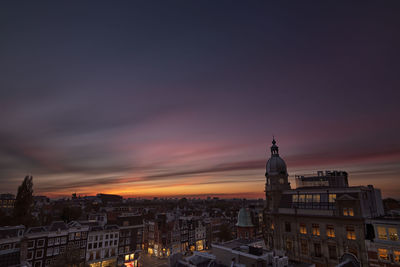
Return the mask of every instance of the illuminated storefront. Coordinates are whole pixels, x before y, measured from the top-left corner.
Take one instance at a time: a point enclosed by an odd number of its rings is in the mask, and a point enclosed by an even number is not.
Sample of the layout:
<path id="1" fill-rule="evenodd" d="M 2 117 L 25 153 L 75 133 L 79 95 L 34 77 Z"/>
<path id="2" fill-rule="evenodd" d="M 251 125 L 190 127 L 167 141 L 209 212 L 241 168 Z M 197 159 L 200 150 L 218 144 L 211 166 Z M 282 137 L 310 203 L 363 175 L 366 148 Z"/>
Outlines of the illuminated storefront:
<path id="1" fill-rule="evenodd" d="M 196 242 L 196 249 L 197 251 L 201 251 L 204 250 L 204 245 L 205 241 L 203 240 L 199 240 L 197 241 Z"/>

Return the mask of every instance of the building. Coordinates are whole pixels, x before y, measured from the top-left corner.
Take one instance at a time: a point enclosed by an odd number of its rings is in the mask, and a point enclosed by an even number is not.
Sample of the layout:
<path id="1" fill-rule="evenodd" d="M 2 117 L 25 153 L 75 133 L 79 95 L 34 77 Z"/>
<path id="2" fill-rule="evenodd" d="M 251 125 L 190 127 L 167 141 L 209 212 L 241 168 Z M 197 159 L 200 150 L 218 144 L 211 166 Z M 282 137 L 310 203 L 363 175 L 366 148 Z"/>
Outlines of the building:
<path id="1" fill-rule="evenodd" d="M 86 253 L 86 264 L 91 267 L 116 267 L 117 265 L 118 248 L 119 238 L 119 230 L 118 226 L 114 225 L 92 225 L 88 234 L 88 239 Z"/>
<path id="2" fill-rule="evenodd" d="M 118 266 L 129 266 L 138 267 L 138 257 L 140 252 L 142 248 L 143 240 L 143 218 L 141 215 L 127 214 L 122 214 L 117 217 L 115 224 L 119 227 L 119 235 L 118 256 L 118 260 L 117 262 Z"/>
<path id="3" fill-rule="evenodd" d="M 367 230 L 366 239 L 366 245 L 368 253 L 368 260 L 369 266 L 379 266 L 392 267 L 400 265 L 400 242 L 399 238 L 400 228 L 400 222 L 399 218 L 387 218 L 383 217 L 381 218 L 370 219 L 366 221 L 366 232 Z"/>
<path id="4" fill-rule="evenodd" d="M 251 215 L 249 210 L 244 207 L 243 207 L 239 210 L 238 215 L 238 217 L 236 225 L 237 234 L 237 238 L 240 239 L 254 239 L 255 237 L 255 227 L 252 221 Z"/>
<path id="5" fill-rule="evenodd" d="M 8 194 L 0 194 L 0 209 L 5 212 L 7 213 L 11 212 L 14 208 L 15 202 L 15 195 L 7 193 Z"/>
<path id="6" fill-rule="evenodd" d="M 26 261 L 34 267 L 45 267 L 50 266 L 55 262 L 59 263 L 62 261 L 74 263 L 77 266 L 84 266 L 88 226 L 84 226 L 76 222 L 70 222 L 68 225 L 61 221 L 54 221 L 50 226 L 31 227 L 25 232 L 23 240 L 21 242 L 21 261 Z"/>
<path id="7" fill-rule="evenodd" d="M 21 225 L 17 226 L 10 226 L 0 227 L 0 266 L 11 266 L 20 264 L 20 247 L 22 238 L 23 238 L 25 227 L 26 226 Z"/>
<path id="8" fill-rule="evenodd" d="M 265 228 L 264 237 L 268 249 L 285 252 L 291 260 L 313 263 L 318 266 L 334 266 L 338 264 L 341 258 L 349 256 L 354 258 L 364 266 L 368 266 L 367 253 L 365 242 L 365 220 L 379 216 L 384 214 L 380 191 L 371 185 L 365 186 L 348 186 L 347 173 L 339 171 L 321 172 L 314 176 L 296 176 L 298 188 L 292 189 L 290 185 L 285 161 L 279 156 L 278 147 L 273 139 L 271 149 L 271 156 L 266 165 L 266 190 Z"/>

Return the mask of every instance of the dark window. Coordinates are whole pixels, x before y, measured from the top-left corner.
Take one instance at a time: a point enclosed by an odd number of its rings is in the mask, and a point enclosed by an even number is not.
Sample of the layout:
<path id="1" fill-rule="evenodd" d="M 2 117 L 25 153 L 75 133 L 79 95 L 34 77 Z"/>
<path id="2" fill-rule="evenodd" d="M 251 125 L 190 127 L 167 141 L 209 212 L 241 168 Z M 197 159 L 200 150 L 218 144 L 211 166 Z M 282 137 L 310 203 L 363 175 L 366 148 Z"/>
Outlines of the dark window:
<path id="1" fill-rule="evenodd" d="M 321 244 L 319 243 L 314 243 L 314 252 L 316 257 L 321 257 Z"/>
<path id="2" fill-rule="evenodd" d="M 285 222 L 285 231 L 287 232 L 291 232 L 291 223 L 289 222 Z"/>
<path id="3" fill-rule="evenodd" d="M 308 245 L 306 240 L 302 239 L 300 244 L 301 246 L 301 254 L 306 255 L 308 255 Z"/>
<path id="4" fill-rule="evenodd" d="M 328 245 L 329 257 L 331 259 L 337 259 L 337 255 L 336 246 L 334 245 Z"/>

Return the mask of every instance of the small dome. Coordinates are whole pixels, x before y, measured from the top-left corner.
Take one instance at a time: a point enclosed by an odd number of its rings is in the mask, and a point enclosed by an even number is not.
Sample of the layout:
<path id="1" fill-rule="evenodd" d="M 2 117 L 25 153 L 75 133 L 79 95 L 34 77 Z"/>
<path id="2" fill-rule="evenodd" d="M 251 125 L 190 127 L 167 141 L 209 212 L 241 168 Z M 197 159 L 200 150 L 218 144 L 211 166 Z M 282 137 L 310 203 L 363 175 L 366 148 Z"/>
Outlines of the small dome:
<path id="1" fill-rule="evenodd" d="M 275 139 L 273 139 L 271 149 L 271 158 L 267 161 L 266 168 L 266 175 L 277 175 L 282 174 L 287 175 L 287 169 L 285 161 L 280 157 L 278 152 L 279 150 L 277 145 Z"/>
<path id="2" fill-rule="evenodd" d="M 269 175 L 287 174 L 287 169 L 285 161 L 277 155 L 273 155 L 267 162 L 266 167 L 266 174 Z"/>
<path id="3" fill-rule="evenodd" d="M 238 218 L 236 226 L 243 227 L 253 227 L 254 225 L 252 224 L 250 212 L 245 208 L 242 207 L 239 211 L 238 216 Z"/>

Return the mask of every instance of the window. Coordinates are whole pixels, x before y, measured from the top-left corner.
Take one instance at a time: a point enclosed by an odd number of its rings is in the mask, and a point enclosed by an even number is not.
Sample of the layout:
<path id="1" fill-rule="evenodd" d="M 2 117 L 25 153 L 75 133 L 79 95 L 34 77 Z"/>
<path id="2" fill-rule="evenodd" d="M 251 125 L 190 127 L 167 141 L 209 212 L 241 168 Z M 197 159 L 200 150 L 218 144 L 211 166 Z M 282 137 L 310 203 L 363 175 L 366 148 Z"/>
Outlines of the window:
<path id="1" fill-rule="evenodd" d="M 42 261 L 35 261 L 33 267 L 42 267 Z"/>
<path id="2" fill-rule="evenodd" d="M 398 233 L 396 228 L 388 228 L 388 231 L 390 240 L 394 241 L 398 241 L 399 240 Z"/>
<path id="3" fill-rule="evenodd" d="M 117 240 L 114 240 L 114 245 L 117 245 Z"/>
<path id="4" fill-rule="evenodd" d="M 293 243 L 291 239 L 287 239 L 286 242 L 286 250 L 288 251 L 292 251 L 293 247 Z"/>
<path id="5" fill-rule="evenodd" d="M 321 244 L 319 243 L 314 243 L 314 252 L 316 257 L 321 257 L 322 253 L 321 255 Z"/>
<path id="6" fill-rule="evenodd" d="M 53 244 L 58 245 L 60 244 L 60 237 L 56 237 L 58 238 L 55 238 L 55 243 Z"/>
<path id="7" fill-rule="evenodd" d="M 336 194 L 329 194 L 329 203 L 334 203 L 336 199 Z"/>
<path id="8" fill-rule="evenodd" d="M 326 231 L 327 237 L 333 238 L 335 237 L 335 233 L 334 226 L 332 225 L 327 225 L 327 227 Z"/>
<path id="9" fill-rule="evenodd" d="M 70 233 L 69 236 L 69 240 L 74 240 L 74 235 L 75 237 L 74 233 Z"/>
<path id="10" fill-rule="evenodd" d="M 111 240 L 113 238 L 113 234 L 111 232 L 110 237 Z"/>
<path id="11" fill-rule="evenodd" d="M 125 256 L 125 261 L 129 261 L 129 254 L 128 254 L 126 255 Z"/>
<path id="12" fill-rule="evenodd" d="M 320 231 L 319 224 L 312 224 L 312 235 L 316 236 L 320 236 Z"/>
<path id="13" fill-rule="evenodd" d="M 108 239 L 108 234 L 106 234 L 105 237 L 105 239 Z"/>
<path id="14" fill-rule="evenodd" d="M 43 249 L 39 249 L 41 250 L 36 250 L 35 258 L 39 258 L 38 259 L 43 257 Z"/>
<path id="15" fill-rule="evenodd" d="M 46 267 L 51 265 L 51 260 L 49 259 L 47 259 L 45 263 L 45 265 Z"/>
<path id="16" fill-rule="evenodd" d="M 54 247 L 53 254 L 54 255 L 58 255 L 59 253 L 59 247 Z"/>
<path id="17" fill-rule="evenodd" d="M 378 248 L 378 256 L 380 260 L 389 260 L 389 258 L 388 249 Z"/>
<path id="18" fill-rule="evenodd" d="M 383 240 L 387 240 L 387 232 L 385 227 L 379 226 L 377 228 L 378 234 L 378 238 Z"/>
<path id="19" fill-rule="evenodd" d="M 305 202 L 305 195 L 303 194 L 299 195 L 298 196 L 298 202 Z"/>
<path id="20" fill-rule="evenodd" d="M 320 202 L 320 194 L 314 194 L 313 197 L 313 202 L 318 203 Z"/>
<path id="21" fill-rule="evenodd" d="M 45 240 L 43 239 L 39 239 L 37 242 L 37 247 L 39 247 L 39 248 L 44 246 Z"/>
<path id="22" fill-rule="evenodd" d="M 354 216 L 354 213 L 353 208 L 343 208 L 343 215 L 346 216 Z"/>
<path id="23" fill-rule="evenodd" d="M 67 238 L 68 237 L 65 236 L 61 237 L 61 244 L 66 244 Z"/>
<path id="24" fill-rule="evenodd" d="M 336 260 L 337 258 L 337 253 L 336 246 L 334 245 L 328 245 L 329 258 L 332 259 Z"/>
<path id="25" fill-rule="evenodd" d="M 93 241 L 93 236 L 89 236 L 89 241 Z"/>
<path id="26" fill-rule="evenodd" d="M 97 247 L 97 243 L 94 243 L 93 246 L 94 249 L 98 248 Z"/>
<path id="27" fill-rule="evenodd" d="M 274 230 L 274 223 L 272 221 L 271 226 L 271 230 Z"/>
<path id="28" fill-rule="evenodd" d="M 285 222 L 285 231 L 287 232 L 291 232 L 291 223 L 289 222 Z"/>
<path id="29" fill-rule="evenodd" d="M 48 238 L 48 246 L 53 246 L 54 244 L 54 238 L 50 238 L 49 240 Z"/>
<path id="30" fill-rule="evenodd" d="M 354 227 L 352 226 L 348 226 L 346 227 L 347 235 L 347 239 L 352 240 L 356 240 L 356 236 Z"/>
<path id="31" fill-rule="evenodd" d="M 52 256 L 53 252 L 53 248 L 47 248 L 46 256 Z"/>
<path id="32" fill-rule="evenodd" d="M 105 241 L 105 247 L 109 246 L 108 245 L 108 241 Z"/>
<path id="33" fill-rule="evenodd" d="M 399 263 L 400 263 L 400 251 L 395 251 L 397 250 L 393 251 L 393 258 L 394 262 Z"/>
<path id="34" fill-rule="evenodd" d="M 308 246 L 307 241 L 302 239 L 300 243 L 301 247 L 301 254 L 306 255 L 308 255 Z"/>
<path id="35" fill-rule="evenodd" d="M 28 251 L 27 256 L 27 260 L 31 260 L 33 257 L 33 251 Z"/>
<path id="36" fill-rule="evenodd" d="M 75 235 L 75 239 L 80 239 L 81 237 L 81 232 L 76 232 Z"/>
<path id="37" fill-rule="evenodd" d="M 306 202 L 308 203 L 312 203 L 313 197 L 314 196 L 309 194 L 307 195 L 306 196 Z"/>
<path id="38" fill-rule="evenodd" d="M 92 249 L 92 243 L 89 243 L 88 245 L 88 249 Z"/>
<path id="39" fill-rule="evenodd" d="M 66 249 L 66 246 L 60 246 L 60 251 L 59 249 L 60 253 L 64 253 Z"/>
<path id="40" fill-rule="evenodd" d="M 29 241 L 28 242 L 28 246 L 27 244 L 28 248 L 34 248 L 35 242 L 35 240 L 31 240 Z"/>
<path id="41" fill-rule="evenodd" d="M 303 234 L 307 234 L 307 229 L 305 224 L 300 224 L 300 233 Z"/>

